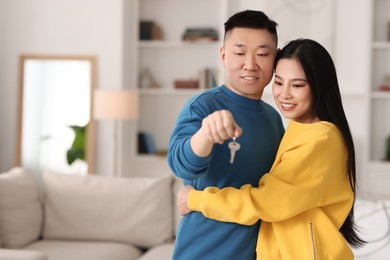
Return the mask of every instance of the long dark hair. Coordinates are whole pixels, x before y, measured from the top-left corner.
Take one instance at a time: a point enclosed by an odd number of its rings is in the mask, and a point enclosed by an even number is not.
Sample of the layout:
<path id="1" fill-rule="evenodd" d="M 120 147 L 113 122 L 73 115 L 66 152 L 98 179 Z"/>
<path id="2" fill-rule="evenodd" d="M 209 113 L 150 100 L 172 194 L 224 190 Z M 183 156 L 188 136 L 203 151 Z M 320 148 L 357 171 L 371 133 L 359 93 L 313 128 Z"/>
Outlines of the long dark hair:
<path id="1" fill-rule="evenodd" d="M 355 153 L 353 140 L 345 113 L 343 107 L 337 77 L 335 66 L 330 55 L 324 47 L 315 41 L 308 39 L 298 39 L 288 43 L 276 56 L 275 65 L 280 59 L 287 58 L 297 59 L 300 63 L 305 73 L 308 83 L 311 87 L 314 104 L 313 113 L 321 120 L 331 122 L 337 126 L 343 137 L 347 149 L 348 157 L 347 164 L 348 176 L 351 187 L 355 195 L 356 177 L 356 170 Z M 356 248 L 363 246 L 366 242 L 359 237 L 357 233 L 357 229 L 354 220 L 354 207 L 352 206 L 350 213 L 340 229 L 340 231 L 348 243 L 352 246 Z"/>

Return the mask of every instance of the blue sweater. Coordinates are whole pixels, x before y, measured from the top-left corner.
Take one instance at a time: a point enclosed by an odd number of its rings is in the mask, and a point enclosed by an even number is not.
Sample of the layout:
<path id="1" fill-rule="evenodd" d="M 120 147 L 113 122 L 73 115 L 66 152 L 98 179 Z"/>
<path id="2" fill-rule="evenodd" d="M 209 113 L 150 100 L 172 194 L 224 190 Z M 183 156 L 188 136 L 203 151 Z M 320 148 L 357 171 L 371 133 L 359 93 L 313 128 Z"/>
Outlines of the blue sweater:
<path id="1" fill-rule="evenodd" d="M 171 136 L 168 153 L 168 163 L 176 176 L 184 180 L 184 184 L 190 184 L 200 191 L 209 186 L 213 186 L 221 188 L 229 186 L 238 188 L 245 184 L 257 185 L 259 180 L 263 174 L 269 171 L 272 165 L 281 139 L 284 133 L 284 128 L 279 114 L 274 108 L 262 101 L 243 97 L 231 91 L 224 86 L 220 86 L 206 91 L 191 98 L 186 104 L 178 116 L 175 128 Z M 250 227 L 232 223 L 224 223 L 205 218 L 201 213 L 193 212 L 183 218 L 179 226 L 173 258 L 177 260 L 222 259 L 257 259 L 255 251 L 260 222 Z M 226 140 L 223 145 L 215 144 L 209 157 L 199 157 L 193 153 L 190 144 L 190 137 L 199 130 L 203 119 L 213 112 L 226 109 L 232 113 L 236 122 L 243 129 L 243 133 L 237 140 L 241 145 L 240 150 L 236 152 L 233 165 L 229 163 L 230 157 L 230 151 L 227 145 L 231 140 Z"/>

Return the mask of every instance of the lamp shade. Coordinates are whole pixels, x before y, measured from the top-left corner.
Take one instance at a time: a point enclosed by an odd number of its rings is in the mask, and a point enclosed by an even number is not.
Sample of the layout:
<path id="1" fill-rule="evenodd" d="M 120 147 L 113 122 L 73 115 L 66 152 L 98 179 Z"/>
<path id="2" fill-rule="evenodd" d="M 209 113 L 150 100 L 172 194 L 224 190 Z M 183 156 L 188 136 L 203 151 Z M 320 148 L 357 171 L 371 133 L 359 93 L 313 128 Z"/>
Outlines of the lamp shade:
<path id="1" fill-rule="evenodd" d="M 95 90 L 94 95 L 94 118 L 98 120 L 126 120 L 137 119 L 139 115 L 139 110 L 138 106 L 139 100 L 138 92 L 134 90 Z"/>

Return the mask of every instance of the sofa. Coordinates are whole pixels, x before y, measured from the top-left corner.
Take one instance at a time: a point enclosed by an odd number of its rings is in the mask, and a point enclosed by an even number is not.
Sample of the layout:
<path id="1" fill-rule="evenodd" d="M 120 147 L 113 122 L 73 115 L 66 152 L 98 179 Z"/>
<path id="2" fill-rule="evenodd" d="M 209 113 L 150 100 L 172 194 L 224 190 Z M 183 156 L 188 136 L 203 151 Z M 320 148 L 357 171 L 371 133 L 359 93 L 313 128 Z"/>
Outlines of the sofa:
<path id="1" fill-rule="evenodd" d="M 144 260 L 167 260 L 172 258 L 172 254 L 176 230 L 180 217 L 175 207 L 176 195 L 178 189 L 183 185 L 170 174 L 151 177 L 129 177 L 123 178 L 91 175 L 84 176 L 46 172 L 38 176 L 22 168 L 14 168 L 7 172 L 0 173 L 0 260 L 131 260 L 135 259 Z"/>

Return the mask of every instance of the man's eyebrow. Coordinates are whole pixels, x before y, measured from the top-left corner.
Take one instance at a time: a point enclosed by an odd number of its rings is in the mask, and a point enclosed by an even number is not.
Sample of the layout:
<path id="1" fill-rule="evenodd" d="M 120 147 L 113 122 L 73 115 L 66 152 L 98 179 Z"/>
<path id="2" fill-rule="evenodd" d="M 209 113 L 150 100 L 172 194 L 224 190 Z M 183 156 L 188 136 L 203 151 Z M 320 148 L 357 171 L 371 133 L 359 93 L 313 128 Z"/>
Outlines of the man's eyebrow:
<path id="1" fill-rule="evenodd" d="M 267 44 L 263 44 L 258 46 L 260 48 L 269 48 L 271 47 Z"/>
<path id="2" fill-rule="evenodd" d="M 263 48 L 268 48 L 268 49 L 271 47 L 267 44 L 260 44 L 262 45 L 258 45 L 258 48 L 265 49 Z M 233 45 L 236 47 L 240 47 L 238 48 L 243 47 L 247 46 L 245 44 L 237 43 Z"/>

